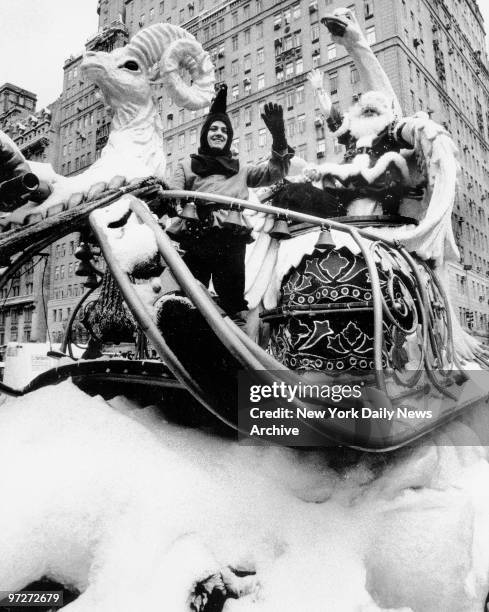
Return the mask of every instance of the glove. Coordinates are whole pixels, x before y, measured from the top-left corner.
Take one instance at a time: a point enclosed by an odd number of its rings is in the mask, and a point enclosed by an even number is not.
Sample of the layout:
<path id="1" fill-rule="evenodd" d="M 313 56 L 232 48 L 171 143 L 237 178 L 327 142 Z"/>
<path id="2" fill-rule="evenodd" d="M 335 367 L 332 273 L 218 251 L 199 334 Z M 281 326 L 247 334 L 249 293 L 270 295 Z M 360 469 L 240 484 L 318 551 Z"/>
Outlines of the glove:
<path id="1" fill-rule="evenodd" d="M 264 110 L 261 116 L 267 128 L 272 136 L 272 147 L 277 153 L 287 150 L 288 146 L 285 134 L 285 126 L 283 116 L 283 111 L 282 106 L 274 103 L 268 103 L 264 105 Z"/>

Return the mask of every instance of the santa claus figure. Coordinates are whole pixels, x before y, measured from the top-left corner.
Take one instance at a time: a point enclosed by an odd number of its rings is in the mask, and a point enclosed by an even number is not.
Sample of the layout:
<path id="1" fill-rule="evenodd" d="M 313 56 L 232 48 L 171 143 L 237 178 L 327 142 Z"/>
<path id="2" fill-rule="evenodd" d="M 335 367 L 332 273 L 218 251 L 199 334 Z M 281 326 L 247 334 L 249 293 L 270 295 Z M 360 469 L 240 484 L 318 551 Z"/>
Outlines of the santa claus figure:
<path id="1" fill-rule="evenodd" d="M 346 147 L 343 164 L 329 163 L 305 169 L 304 173 L 309 180 L 316 181 L 322 180 L 324 189 L 342 205 L 350 215 L 397 214 L 400 203 L 406 197 L 422 197 L 422 189 L 412 187 L 406 158 L 414 147 L 402 137 L 405 124 L 396 117 L 391 99 L 381 91 L 369 91 L 360 96 L 358 100 L 346 113 L 342 114 L 333 106 L 329 97 L 323 87 L 322 76 L 316 69 L 309 74 L 309 79 L 316 91 L 320 107 L 329 128 L 338 142 Z"/>
<path id="2" fill-rule="evenodd" d="M 346 147 L 343 163 L 328 163 L 308 168 L 304 172 L 306 178 L 312 181 L 322 180 L 324 189 L 351 215 L 396 214 L 403 197 L 422 197 L 423 191 L 412 184 L 406 160 L 413 148 L 412 139 L 407 131 L 403 134 L 405 122 L 399 119 L 399 107 L 391 86 L 380 77 L 382 71 L 375 57 L 364 40 L 351 11 L 341 9 L 323 20 L 337 42 L 347 48 L 355 46 L 354 57 L 366 86 L 380 86 L 375 90 L 366 91 L 343 115 L 337 110 L 323 86 L 323 75 L 315 69 L 307 75 L 317 95 L 319 106 L 329 128 L 338 142 Z"/>

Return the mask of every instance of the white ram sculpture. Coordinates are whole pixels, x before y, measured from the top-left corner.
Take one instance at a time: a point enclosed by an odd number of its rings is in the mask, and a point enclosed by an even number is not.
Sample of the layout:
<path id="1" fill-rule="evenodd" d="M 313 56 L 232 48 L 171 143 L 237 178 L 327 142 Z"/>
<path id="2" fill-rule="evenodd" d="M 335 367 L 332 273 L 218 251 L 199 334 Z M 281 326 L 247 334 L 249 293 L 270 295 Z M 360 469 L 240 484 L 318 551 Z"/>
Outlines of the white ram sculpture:
<path id="1" fill-rule="evenodd" d="M 151 82 L 160 78 L 168 94 L 178 106 L 194 110 L 208 106 L 214 93 L 214 67 L 208 54 L 192 34 L 177 26 L 160 22 L 137 33 L 125 47 L 115 49 L 111 52 L 90 51 L 85 54 L 81 66 L 82 76 L 98 85 L 107 105 L 111 107 L 113 115 L 109 138 L 100 158 L 84 172 L 76 176 L 67 178 L 57 175 L 43 176 L 42 164 L 34 164 L 32 170 L 52 184 L 53 194 L 34 212 L 42 214 L 53 205 L 81 199 L 80 194 L 90 199 L 108 185 L 117 186 L 138 178 L 153 176 L 161 179 L 165 177 L 166 155 L 164 150 L 161 119 L 151 93 Z M 191 85 L 186 84 L 180 74 L 182 68 L 189 72 Z M 19 210 L 17 214 L 25 214 L 25 209 Z"/>

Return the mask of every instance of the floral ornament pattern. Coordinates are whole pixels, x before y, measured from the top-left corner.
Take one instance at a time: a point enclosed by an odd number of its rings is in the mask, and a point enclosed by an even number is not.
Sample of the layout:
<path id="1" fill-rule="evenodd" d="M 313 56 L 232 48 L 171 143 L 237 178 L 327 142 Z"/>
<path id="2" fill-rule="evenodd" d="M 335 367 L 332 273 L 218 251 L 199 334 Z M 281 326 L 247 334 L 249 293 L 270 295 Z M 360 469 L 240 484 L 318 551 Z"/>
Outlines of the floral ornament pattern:
<path id="1" fill-rule="evenodd" d="M 284 364 L 293 369 L 339 372 L 351 370 L 370 370 L 374 369 L 373 310 L 373 299 L 368 269 L 363 256 L 354 254 L 345 247 L 338 249 L 333 247 L 325 251 L 314 251 L 312 255 L 305 256 L 297 268 L 293 268 L 284 279 L 279 307 L 284 316 L 274 316 L 271 320 L 270 349 L 274 356 Z M 385 270 L 379 265 L 378 270 L 385 305 L 393 314 L 390 320 L 384 317 L 384 343 L 383 368 L 393 361 L 398 368 L 403 368 L 408 360 L 406 352 L 403 348 L 407 336 L 402 331 L 403 327 L 409 327 L 415 319 L 412 294 L 413 281 L 401 270 L 392 267 Z"/>

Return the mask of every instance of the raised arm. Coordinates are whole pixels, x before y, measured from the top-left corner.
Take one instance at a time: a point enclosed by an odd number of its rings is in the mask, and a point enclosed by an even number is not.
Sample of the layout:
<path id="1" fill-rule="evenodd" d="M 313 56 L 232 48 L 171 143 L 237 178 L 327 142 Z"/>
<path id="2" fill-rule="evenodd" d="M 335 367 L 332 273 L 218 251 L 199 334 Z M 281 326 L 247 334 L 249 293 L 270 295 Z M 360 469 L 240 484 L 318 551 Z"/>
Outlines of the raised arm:
<path id="1" fill-rule="evenodd" d="M 262 164 L 248 166 L 247 181 L 248 187 L 257 187 L 266 186 L 283 179 L 288 174 L 290 165 L 290 159 L 294 156 L 294 151 L 288 145 L 285 133 L 285 128 L 283 116 L 283 108 L 279 105 L 274 103 L 270 103 L 265 105 L 261 116 L 267 128 L 272 136 L 272 153 L 269 161 Z"/>
<path id="2" fill-rule="evenodd" d="M 322 21 L 332 34 L 332 40 L 337 44 L 343 46 L 352 58 L 359 73 L 364 92 L 370 90 L 380 91 L 389 96 L 392 100 L 394 112 L 401 117 L 401 108 L 397 97 L 385 72 L 366 39 L 356 19 L 351 10 L 344 8 L 337 8 L 331 16 L 325 17 Z"/>
<path id="3" fill-rule="evenodd" d="M 323 115 L 326 121 L 330 117 L 332 105 L 330 97 L 324 88 L 323 80 L 323 76 L 321 72 L 317 69 L 313 69 L 308 73 L 307 77 L 310 82 L 317 97 L 320 108 Z"/>

